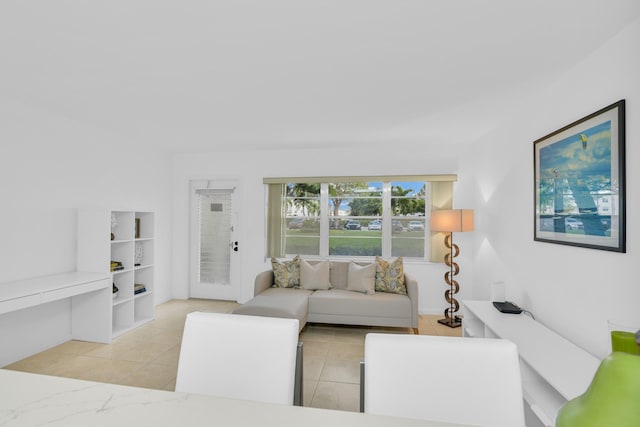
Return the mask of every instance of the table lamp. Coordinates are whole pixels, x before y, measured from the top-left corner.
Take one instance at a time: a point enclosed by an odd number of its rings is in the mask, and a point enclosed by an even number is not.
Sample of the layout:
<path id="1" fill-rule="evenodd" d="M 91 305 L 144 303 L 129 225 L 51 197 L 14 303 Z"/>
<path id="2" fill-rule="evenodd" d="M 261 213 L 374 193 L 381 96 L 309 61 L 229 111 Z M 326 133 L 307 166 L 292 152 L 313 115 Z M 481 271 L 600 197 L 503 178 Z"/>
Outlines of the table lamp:
<path id="1" fill-rule="evenodd" d="M 449 252 L 445 254 L 444 261 L 449 268 L 444 277 L 446 284 L 450 287 L 445 292 L 445 299 L 450 306 L 444 310 L 445 318 L 438 320 L 438 323 L 454 328 L 461 326 L 461 319 L 455 314 L 459 309 L 459 304 L 454 295 L 458 293 L 459 289 L 459 284 L 454 277 L 459 273 L 460 269 L 458 264 L 453 259 L 460 254 L 459 246 L 453 243 L 452 238 L 453 232 L 464 232 L 473 231 L 474 227 L 474 211 L 470 209 L 456 209 L 454 210 L 437 210 L 431 212 L 430 221 L 430 227 L 431 231 L 448 233 L 445 238 L 444 243 Z"/>

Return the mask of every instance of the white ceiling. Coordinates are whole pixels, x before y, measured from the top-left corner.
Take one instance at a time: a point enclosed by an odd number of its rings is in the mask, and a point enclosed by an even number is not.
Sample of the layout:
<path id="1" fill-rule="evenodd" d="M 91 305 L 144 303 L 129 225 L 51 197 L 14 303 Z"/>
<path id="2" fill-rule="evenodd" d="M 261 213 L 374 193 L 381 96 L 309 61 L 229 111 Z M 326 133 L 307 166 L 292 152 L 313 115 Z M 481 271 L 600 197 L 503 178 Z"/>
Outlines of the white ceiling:
<path id="1" fill-rule="evenodd" d="M 265 146 L 298 147 L 432 140 L 459 142 L 490 129 L 509 108 L 506 97 L 537 88 L 583 58 L 640 16 L 640 3 L 636 0 L 307 0 L 55 0 L 2 0 L 0 7 L 0 101 L 43 110 L 158 147 L 181 150 L 241 149 Z"/>

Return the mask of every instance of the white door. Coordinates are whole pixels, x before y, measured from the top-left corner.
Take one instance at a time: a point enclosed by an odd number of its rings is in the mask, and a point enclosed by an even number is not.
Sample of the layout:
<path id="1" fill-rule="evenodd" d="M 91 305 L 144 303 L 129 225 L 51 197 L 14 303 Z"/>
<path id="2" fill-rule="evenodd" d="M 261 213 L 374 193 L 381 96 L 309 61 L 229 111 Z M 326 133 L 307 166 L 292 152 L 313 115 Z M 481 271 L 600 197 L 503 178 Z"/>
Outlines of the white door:
<path id="1" fill-rule="evenodd" d="M 190 297 L 195 298 L 230 300 L 237 300 L 239 293 L 239 279 L 240 243 L 237 238 L 239 234 L 237 221 L 238 215 L 238 185 L 237 181 L 200 180 L 191 182 L 191 248 Z"/>

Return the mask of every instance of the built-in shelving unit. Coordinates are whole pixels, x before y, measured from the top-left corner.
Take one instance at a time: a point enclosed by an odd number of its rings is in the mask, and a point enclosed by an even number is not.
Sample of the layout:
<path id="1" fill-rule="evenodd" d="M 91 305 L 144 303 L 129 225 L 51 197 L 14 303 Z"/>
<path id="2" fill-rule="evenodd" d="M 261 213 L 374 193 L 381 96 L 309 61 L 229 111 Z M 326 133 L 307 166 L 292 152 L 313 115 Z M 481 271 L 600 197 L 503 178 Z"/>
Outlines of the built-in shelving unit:
<path id="1" fill-rule="evenodd" d="M 95 208 L 81 208 L 78 212 L 78 271 L 108 272 L 111 276 L 112 282 L 119 291 L 113 294 L 112 311 L 112 336 L 117 336 L 153 319 L 155 314 L 153 294 L 154 286 L 154 242 L 155 218 L 153 212 L 114 210 Z"/>
<path id="2" fill-rule="evenodd" d="M 493 307 L 492 303 L 487 301 L 464 301 L 462 305 L 463 317 L 463 336 L 483 338 L 501 338 L 510 340 L 517 345 L 521 365 L 525 413 L 527 427 L 554 426 L 557 414 L 562 405 L 587 390 L 600 363 L 598 359 L 535 320 L 523 313 L 518 315 L 501 313 Z"/>

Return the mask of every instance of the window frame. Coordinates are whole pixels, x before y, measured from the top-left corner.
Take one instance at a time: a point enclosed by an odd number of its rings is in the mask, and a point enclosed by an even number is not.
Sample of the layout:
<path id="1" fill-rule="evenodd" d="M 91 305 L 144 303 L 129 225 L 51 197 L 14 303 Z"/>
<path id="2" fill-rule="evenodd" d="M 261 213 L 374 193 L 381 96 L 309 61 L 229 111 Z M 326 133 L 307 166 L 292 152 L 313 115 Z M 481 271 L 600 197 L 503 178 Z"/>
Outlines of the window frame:
<path id="1" fill-rule="evenodd" d="M 444 248 L 442 233 L 429 232 L 430 211 L 438 209 L 448 209 L 452 208 L 453 192 L 453 184 L 457 179 L 456 175 L 443 175 L 368 176 L 352 177 L 306 177 L 264 178 L 265 190 L 265 259 L 272 257 L 279 258 L 294 256 L 298 254 L 284 252 L 286 240 L 287 221 L 291 220 L 292 216 L 281 210 L 287 196 L 287 185 L 293 183 L 320 184 L 320 215 L 294 216 L 319 220 L 320 224 L 318 237 L 319 241 L 319 254 L 301 255 L 309 258 L 370 260 L 378 256 L 392 259 L 393 243 L 392 223 L 399 218 L 392 210 L 392 199 L 397 196 L 392 196 L 392 184 L 398 182 L 420 182 L 426 185 L 424 198 L 425 204 L 424 215 L 401 216 L 402 220 L 419 220 L 424 222 L 423 256 L 415 257 L 404 255 L 403 257 L 410 261 L 432 261 L 441 262 Z M 374 215 L 356 216 L 350 215 L 343 219 L 378 219 L 382 220 L 381 247 L 381 255 L 345 255 L 329 254 L 330 232 L 330 219 L 334 216 L 329 207 L 329 184 L 342 182 L 371 182 L 382 183 L 383 188 L 381 193 L 382 211 L 379 216 Z M 369 237 L 349 237 L 354 238 L 368 238 Z"/>

